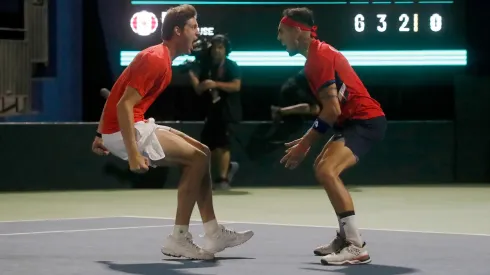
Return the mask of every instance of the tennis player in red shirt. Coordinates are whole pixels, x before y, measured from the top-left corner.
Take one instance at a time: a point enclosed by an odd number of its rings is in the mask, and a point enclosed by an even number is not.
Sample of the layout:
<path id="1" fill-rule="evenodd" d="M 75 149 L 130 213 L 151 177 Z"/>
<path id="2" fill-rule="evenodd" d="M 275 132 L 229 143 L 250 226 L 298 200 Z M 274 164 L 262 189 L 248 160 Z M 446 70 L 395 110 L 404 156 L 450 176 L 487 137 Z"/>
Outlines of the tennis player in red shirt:
<path id="1" fill-rule="evenodd" d="M 145 112 L 155 100 L 168 86 L 172 77 L 172 60 L 181 55 L 190 53 L 198 34 L 197 12 L 192 5 L 181 5 L 168 10 L 161 31 L 163 43 L 145 49 L 139 53 L 116 81 L 106 102 L 92 148 L 94 152 L 100 155 L 112 154 L 128 162 L 130 170 L 136 173 L 143 173 L 149 170 L 149 166 L 183 166 L 183 173 L 179 183 L 176 217 L 173 233 L 166 238 L 162 253 L 166 255 L 201 260 L 214 260 L 214 254 L 227 248 L 239 245 L 249 240 L 253 235 L 253 231 L 236 232 L 219 225 L 215 216 L 212 198 L 210 167 L 210 150 L 204 145 L 183 133 L 171 128 L 155 124 L 154 119 L 144 119 Z M 189 222 L 196 201 L 200 211 L 205 232 L 203 248 L 195 244 L 189 231 Z"/>
<path id="2" fill-rule="evenodd" d="M 339 176 L 342 172 L 356 164 L 362 156 L 366 154 L 373 145 L 384 138 L 387 125 L 385 115 L 378 102 L 372 98 L 363 84 L 345 57 L 331 45 L 316 39 L 316 30 L 312 11 L 306 8 L 292 8 L 284 11 L 278 29 L 278 38 L 286 48 L 290 56 L 300 54 L 306 57 L 306 61 L 304 70 L 312 92 L 321 104 L 321 111 L 309 131 L 301 138 L 287 144 L 287 153 L 281 161 L 287 168 L 294 169 L 302 161 L 312 145 L 332 127 L 334 134 L 324 147 L 314 164 L 316 178 L 321 183 L 328 195 L 338 218 L 340 229 L 336 237 L 330 244 L 321 246 L 314 250 L 315 255 L 323 256 L 321 260 L 323 264 L 339 265 L 348 264 L 363 264 L 371 261 L 366 245 L 361 236 L 355 220 L 354 204 L 350 195 Z"/>

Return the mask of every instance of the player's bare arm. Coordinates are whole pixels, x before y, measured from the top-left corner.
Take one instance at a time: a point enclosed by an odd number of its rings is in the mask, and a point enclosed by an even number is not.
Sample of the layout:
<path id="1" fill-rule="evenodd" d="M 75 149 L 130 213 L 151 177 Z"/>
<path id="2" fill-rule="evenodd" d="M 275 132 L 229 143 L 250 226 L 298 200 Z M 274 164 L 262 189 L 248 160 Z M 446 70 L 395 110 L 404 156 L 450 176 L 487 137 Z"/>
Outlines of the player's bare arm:
<path id="1" fill-rule="evenodd" d="M 285 163 L 285 167 L 291 169 L 295 169 L 302 161 L 308 152 L 312 144 L 322 137 L 330 127 L 332 127 L 341 113 L 340 104 L 337 95 L 337 90 L 335 84 L 331 84 L 330 86 L 323 88 L 318 92 L 318 98 L 322 106 L 322 108 L 318 116 L 313 125 L 303 137 L 292 142 L 286 144 L 287 148 L 287 154 L 281 159 L 281 163 Z"/>
<path id="2" fill-rule="evenodd" d="M 106 104 L 105 102 L 104 106 L 100 119 L 97 130 L 97 134 L 92 144 L 92 150 L 95 154 L 100 155 L 108 155 L 109 153 L 108 149 L 104 146 L 103 141 L 101 135 L 101 133 L 103 125 L 103 117 Z"/>
<path id="3" fill-rule="evenodd" d="M 138 91 L 132 87 L 128 86 L 125 91 L 123 95 L 117 105 L 117 109 L 118 121 L 120 126 L 123 139 L 128 155 L 128 160 L 130 165 L 130 169 L 135 172 L 148 170 L 148 160 L 144 159 L 139 153 L 136 141 L 136 136 L 134 126 L 134 114 L 133 109 L 136 104 L 141 101 L 142 97 Z"/>
<path id="4" fill-rule="evenodd" d="M 301 140 L 301 146 L 308 148 L 318 140 L 322 136 L 324 131 L 323 127 L 332 127 L 337 120 L 341 113 L 340 103 L 338 99 L 338 92 L 336 88 L 335 83 L 329 86 L 321 89 L 318 93 L 318 98 L 322 106 L 322 108 L 314 125 L 304 136 Z M 317 127 L 321 128 L 323 129 L 314 129 Z M 320 125 L 324 123 L 329 125 Z"/>

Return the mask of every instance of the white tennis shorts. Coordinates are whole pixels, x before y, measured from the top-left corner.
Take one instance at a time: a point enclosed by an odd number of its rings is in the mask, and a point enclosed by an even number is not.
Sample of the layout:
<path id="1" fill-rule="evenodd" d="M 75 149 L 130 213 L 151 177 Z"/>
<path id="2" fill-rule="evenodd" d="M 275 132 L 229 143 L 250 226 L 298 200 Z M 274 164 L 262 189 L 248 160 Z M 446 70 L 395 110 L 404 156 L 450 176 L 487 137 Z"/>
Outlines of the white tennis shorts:
<path id="1" fill-rule="evenodd" d="M 151 167 L 157 167 L 153 162 L 163 159 L 165 155 L 163 148 L 159 142 L 156 134 L 156 130 L 159 129 L 170 131 L 170 127 L 157 125 L 152 117 L 146 121 L 142 121 L 135 123 L 136 140 L 138 149 L 141 154 L 149 159 Z M 121 132 L 117 132 L 112 134 L 103 134 L 102 137 L 104 145 L 109 151 L 112 154 L 124 160 L 128 161 L 128 156 Z"/>

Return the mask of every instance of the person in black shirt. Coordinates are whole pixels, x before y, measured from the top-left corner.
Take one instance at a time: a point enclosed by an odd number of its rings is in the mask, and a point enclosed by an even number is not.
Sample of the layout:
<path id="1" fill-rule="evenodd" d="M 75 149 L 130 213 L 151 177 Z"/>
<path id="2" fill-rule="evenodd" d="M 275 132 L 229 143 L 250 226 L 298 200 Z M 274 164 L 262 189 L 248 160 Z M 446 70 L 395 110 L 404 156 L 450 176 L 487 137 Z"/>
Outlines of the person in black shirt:
<path id="1" fill-rule="evenodd" d="M 229 39 L 222 35 L 216 35 L 211 40 L 210 59 L 200 63 L 198 67 L 193 67 L 189 72 L 191 82 L 196 93 L 203 96 L 205 101 L 209 104 L 206 120 L 201 135 L 201 141 L 209 147 L 212 152 L 213 166 L 218 174 L 214 184 L 224 189 L 228 189 L 231 181 L 239 166 L 237 162 L 231 162 L 230 143 L 230 126 L 240 121 L 242 116 L 240 95 L 241 83 L 241 74 L 239 66 L 227 57 L 231 50 Z"/>
<path id="2" fill-rule="evenodd" d="M 303 69 L 294 76 L 289 78 L 281 87 L 281 101 L 289 101 L 287 102 L 283 102 L 282 107 L 274 105 L 271 106 L 271 114 L 273 121 L 281 121 L 283 117 L 297 115 L 305 115 L 314 116 L 318 115 L 320 108 L 318 102 L 311 96 L 312 94 Z M 297 103 L 298 98 L 303 103 Z M 296 101 L 296 103 L 292 105 L 292 101 Z M 290 99 L 294 97 L 294 100 Z"/>

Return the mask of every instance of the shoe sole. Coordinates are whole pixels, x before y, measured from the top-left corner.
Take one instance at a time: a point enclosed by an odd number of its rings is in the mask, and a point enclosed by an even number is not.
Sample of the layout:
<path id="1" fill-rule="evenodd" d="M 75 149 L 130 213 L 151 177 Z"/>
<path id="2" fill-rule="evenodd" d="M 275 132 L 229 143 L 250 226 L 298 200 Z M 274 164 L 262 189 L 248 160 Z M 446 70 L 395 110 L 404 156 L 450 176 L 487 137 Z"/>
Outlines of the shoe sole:
<path id="1" fill-rule="evenodd" d="M 368 255 L 368 258 L 363 260 L 356 260 L 358 259 L 352 260 L 348 260 L 340 262 L 329 262 L 323 259 L 321 259 L 321 264 L 324 265 L 333 265 L 337 266 L 344 265 L 355 265 L 368 264 L 372 261 L 370 257 Z"/>
<path id="2" fill-rule="evenodd" d="M 177 258 L 183 258 L 191 260 L 213 260 L 216 258 L 207 258 L 189 257 L 185 256 L 167 252 L 162 249 L 161 251 L 163 255 L 170 257 Z"/>
<path id="3" fill-rule="evenodd" d="M 325 256 L 329 254 L 332 254 L 330 253 L 323 253 L 316 251 L 314 251 L 314 255 L 317 256 Z"/>
<path id="4" fill-rule="evenodd" d="M 253 231 L 251 235 L 248 239 L 247 239 L 239 243 L 234 244 L 226 247 L 220 250 L 213 251 L 209 250 L 205 250 L 207 251 L 214 254 L 221 252 L 229 248 L 231 248 L 239 246 L 245 243 L 251 239 L 254 235 Z"/>

